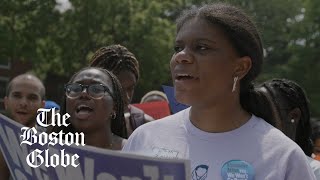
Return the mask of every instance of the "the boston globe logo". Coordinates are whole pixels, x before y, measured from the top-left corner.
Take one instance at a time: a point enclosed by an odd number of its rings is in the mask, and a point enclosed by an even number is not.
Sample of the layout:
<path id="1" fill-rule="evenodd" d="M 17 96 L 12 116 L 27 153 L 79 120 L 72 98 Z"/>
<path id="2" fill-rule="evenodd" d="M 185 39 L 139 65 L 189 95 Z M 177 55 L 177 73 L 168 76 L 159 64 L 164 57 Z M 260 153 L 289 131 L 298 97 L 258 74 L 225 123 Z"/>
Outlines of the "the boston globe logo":
<path id="1" fill-rule="evenodd" d="M 61 131 L 57 133 L 53 132 L 49 134 L 45 132 L 38 133 L 37 129 L 34 127 L 31 128 L 27 127 L 22 127 L 21 129 L 22 135 L 20 136 L 23 141 L 19 145 L 26 144 L 30 146 L 38 144 L 44 147 L 55 146 L 57 143 L 61 146 L 71 146 L 73 143 L 77 146 L 85 146 L 84 136 L 84 132 L 78 133 L 64 133 Z M 75 161 L 80 157 L 76 154 L 70 155 L 65 153 L 65 149 L 61 149 L 58 154 L 49 154 L 49 148 L 44 150 L 36 149 L 26 156 L 26 161 L 29 166 L 33 168 L 37 168 L 43 164 L 47 167 L 55 167 L 59 165 L 66 167 L 70 165 L 76 168 L 79 164 Z M 66 120 L 71 116 L 67 113 L 61 116 L 60 113 L 55 113 L 55 108 L 51 109 L 46 109 L 40 108 L 36 119 L 39 126 L 46 128 L 50 126 L 56 126 L 60 127 L 63 126 L 67 127 L 71 123 L 66 123 Z M 51 121 L 48 125 L 47 114 L 51 112 Z"/>

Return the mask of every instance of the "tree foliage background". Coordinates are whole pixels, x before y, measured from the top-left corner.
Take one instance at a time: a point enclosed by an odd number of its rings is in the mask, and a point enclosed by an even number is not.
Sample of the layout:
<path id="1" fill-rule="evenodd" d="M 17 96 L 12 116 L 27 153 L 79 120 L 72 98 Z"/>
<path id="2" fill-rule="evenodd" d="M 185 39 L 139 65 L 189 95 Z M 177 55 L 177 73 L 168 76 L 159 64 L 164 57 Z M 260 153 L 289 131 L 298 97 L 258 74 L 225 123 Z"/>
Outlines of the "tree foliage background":
<path id="1" fill-rule="evenodd" d="M 170 84 L 169 61 L 173 52 L 173 46 L 175 31 L 175 19 L 181 10 L 192 6 L 216 1 L 210 0 L 104 0 L 70 0 L 71 8 L 63 11 L 56 6 L 67 0 L 7 0 L 1 2 L 0 11 L 0 59 L 32 61 L 33 65 L 33 71 L 45 81 L 51 76 L 56 76 L 68 78 L 77 70 L 87 65 L 90 58 L 95 50 L 102 46 L 113 44 L 121 44 L 129 48 L 137 57 L 141 65 L 141 77 L 135 93 L 136 101 L 149 90 L 160 89 L 162 84 Z M 288 78 L 296 81 L 303 86 L 309 96 L 313 116 L 320 116 L 320 15 L 320 0 L 228 0 L 226 1 L 242 7 L 255 19 L 263 37 L 265 52 L 265 63 L 263 71 L 256 83 L 272 78 Z"/>

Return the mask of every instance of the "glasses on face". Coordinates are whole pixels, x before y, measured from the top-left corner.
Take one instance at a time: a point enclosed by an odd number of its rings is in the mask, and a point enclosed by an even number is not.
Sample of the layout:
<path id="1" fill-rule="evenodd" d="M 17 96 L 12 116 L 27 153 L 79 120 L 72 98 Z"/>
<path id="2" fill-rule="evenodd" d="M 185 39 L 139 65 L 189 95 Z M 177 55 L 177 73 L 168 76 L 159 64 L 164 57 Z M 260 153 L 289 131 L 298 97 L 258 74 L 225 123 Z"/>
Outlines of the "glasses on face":
<path id="1" fill-rule="evenodd" d="M 86 89 L 86 94 L 87 92 L 89 96 L 94 99 L 99 99 L 105 96 L 106 95 L 106 91 L 111 97 L 113 97 L 111 92 L 108 87 L 102 84 L 98 84 L 84 85 L 76 83 L 65 84 L 65 92 L 67 97 L 70 98 L 76 98 L 80 96 L 84 89 Z"/>

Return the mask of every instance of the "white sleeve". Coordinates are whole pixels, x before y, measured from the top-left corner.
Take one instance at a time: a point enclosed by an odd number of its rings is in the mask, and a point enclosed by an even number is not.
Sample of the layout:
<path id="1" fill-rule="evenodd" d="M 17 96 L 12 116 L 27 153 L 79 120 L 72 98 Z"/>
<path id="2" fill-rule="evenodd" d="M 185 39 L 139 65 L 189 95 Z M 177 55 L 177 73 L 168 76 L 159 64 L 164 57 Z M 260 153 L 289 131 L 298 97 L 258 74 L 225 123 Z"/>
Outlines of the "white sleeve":
<path id="1" fill-rule="evenodd" d="M 134 152 L 139 150 L 135 147 L 140 147 L 138 146 L 136 145 L 140 142 L 138 142 L 141 137 L 139 139 L 139 134 L 141 134 L 137 131 L 139 131 L 139 128 L 137 128 L 130 136 L 122 149 L 123 152 Z"/>
<path id="2" fill-rule="evenodd" d="M 309 164 L 307 157 L 303 152 L 302 150 L 297 148 L 297 149 L 294 150 L 288 160 L 287 164 L 286 175 L 285 180 L 316 180 L 315 174 Z"/>

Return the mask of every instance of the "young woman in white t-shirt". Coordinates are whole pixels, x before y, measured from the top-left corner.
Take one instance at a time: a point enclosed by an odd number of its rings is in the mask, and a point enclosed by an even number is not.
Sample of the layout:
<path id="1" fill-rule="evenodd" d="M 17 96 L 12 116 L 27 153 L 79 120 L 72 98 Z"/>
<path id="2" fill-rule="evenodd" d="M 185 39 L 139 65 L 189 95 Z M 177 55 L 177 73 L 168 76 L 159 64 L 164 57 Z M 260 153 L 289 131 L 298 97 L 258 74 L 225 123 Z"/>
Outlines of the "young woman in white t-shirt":
<path id="1" fill-rule="evenodd" d="M 133 132 L 123 150 L 150 156 L 166 158 L 186 158 L 191 160 L 192 179 L 209 179 L 220 180 L 237 178 L 250 180 L 255 179 L 315 179 L 302 150 L 291 140 L 278 130 L 259 117 L 255 116 L 256 108 L 256 102 L 266 100 L 255 93 L 252 82 L 261 71 L 263 56 L 263 49 L 260 36 L 257 29 L 252 21 L 243 11 L 236 7 L 226 4 L 216 3 L 193 8 L 183 12 L 177 21 L 177 32 L 174 47 L 174 51 L 170 64 L 176 99 L 179 103 L 188 104 L 192 107 L 178 113 L 160 120 L 143 125 Z"/>

